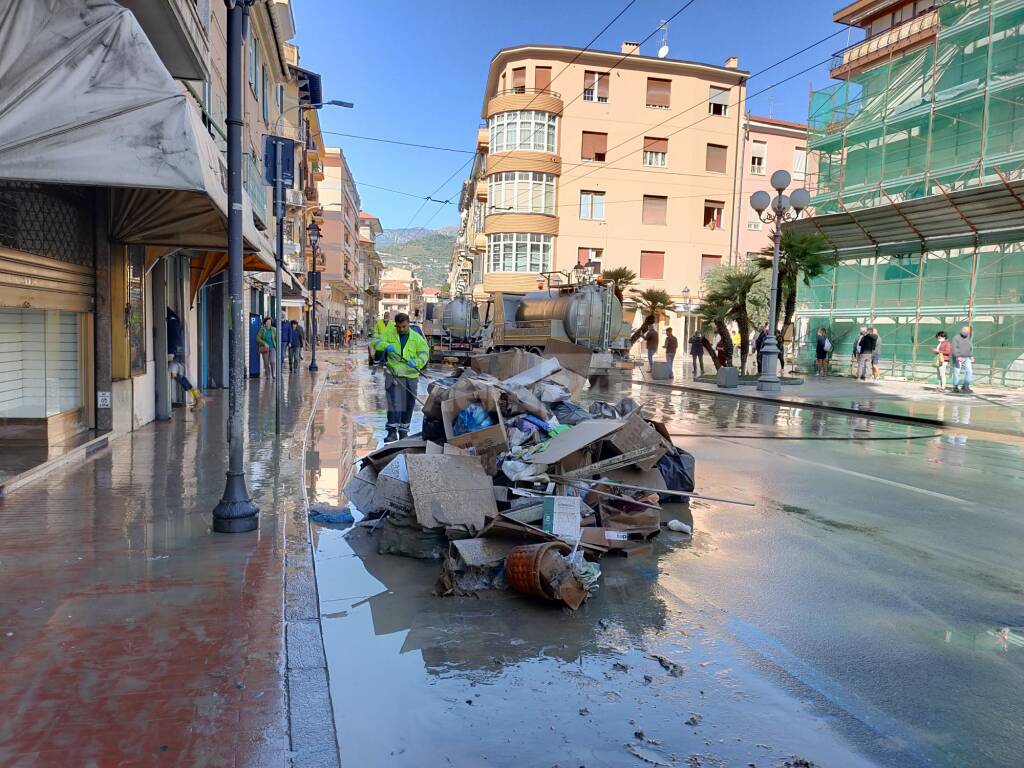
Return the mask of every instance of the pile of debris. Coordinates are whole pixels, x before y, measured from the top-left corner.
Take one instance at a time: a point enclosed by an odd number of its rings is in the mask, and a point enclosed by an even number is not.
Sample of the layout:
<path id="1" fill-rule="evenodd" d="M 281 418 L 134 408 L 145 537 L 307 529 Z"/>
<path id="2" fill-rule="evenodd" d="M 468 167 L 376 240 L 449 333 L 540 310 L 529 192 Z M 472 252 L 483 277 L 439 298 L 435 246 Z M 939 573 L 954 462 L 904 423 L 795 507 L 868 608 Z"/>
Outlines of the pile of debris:
<path id="1" fill-rule="evenodd" d="M 473 358 L 472 367 L 431 383 L 423 406 L 424 424 L 420 435 L 388 444 L 366 457 L 345 492 L 378 535 L 378 552 L 444 561 L 438 589 L 441 594 L 470 594 L 480 589 L 508 588 L 577 608 L 596 588 L 601 573 L 596 561 L 608 552 L 629 556 L 651 552 L 662 523 L 673 522 L 673 530 L 689 531 L 693 521 L 687 504 L 694 488 L 694 458 L 673 444 L 664 425 L 644 418 L 636 403 L 627 398 L 616 404 L 595 401 L 588 411 L 573 401 L 586 385 L 586 378 L 562 367 L 559 360 L 516 350 Z"/>

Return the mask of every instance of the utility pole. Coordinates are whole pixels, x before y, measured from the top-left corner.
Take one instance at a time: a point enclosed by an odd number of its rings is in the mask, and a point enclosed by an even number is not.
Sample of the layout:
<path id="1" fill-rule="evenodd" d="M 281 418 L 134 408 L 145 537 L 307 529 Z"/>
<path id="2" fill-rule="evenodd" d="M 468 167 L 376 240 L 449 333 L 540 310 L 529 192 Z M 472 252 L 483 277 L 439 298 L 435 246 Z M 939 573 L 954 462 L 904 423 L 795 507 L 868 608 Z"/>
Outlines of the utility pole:
<path id="1" fill-rule="evenodd" d="M 227 7 L 227 96 L 228 232 L 228 283 L 230 296 L 229 369 L 229 462 L 223 496 L 213 511 L 213 531 L 224 533 L 239 533 L 257 530 L 259 509 L 251 499 L 246 484 L 244 467 L 243 392 L 243 366 L 241 357 L 244 347 L 243 332 L 245 327 L 242 296 L 243 268 L 242 216 L 243 211 L 241 168 L 242 96 L 242 76 L 241 59 L 249 9 L 254 0 L 225 0 Z"/>
<path id="2" fill-rule="evenodd" d="M 274 352 L 278 359 L 275 368 L 275 434 L 279 434 L 281 425 L 281 402 L 283 382 L 283 325 L 282 286 L 284 214 L 285 210 L 282 171 L 282 158 L 283 142 L 277 138 L 274 142 L 275 153 L 274 158 L 274 199 L 276 224 L 277 228 L 275 266 L 275 324 L 277 328 L 277 348 Z"/>

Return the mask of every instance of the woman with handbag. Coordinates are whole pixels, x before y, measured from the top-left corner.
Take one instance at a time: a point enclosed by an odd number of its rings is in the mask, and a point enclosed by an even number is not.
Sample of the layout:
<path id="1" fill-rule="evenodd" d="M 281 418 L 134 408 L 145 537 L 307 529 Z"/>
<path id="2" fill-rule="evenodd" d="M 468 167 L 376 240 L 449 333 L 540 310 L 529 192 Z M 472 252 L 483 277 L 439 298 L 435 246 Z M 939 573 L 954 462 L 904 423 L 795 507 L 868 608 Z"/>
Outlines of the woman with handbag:
<path id="1" fill-rule="evenodd" d="M 952 350 L 952 346 L 948 339 L 946 332 L 940 331 L 935 334 L 936 344 L 932 351 L 934 355 L 933 365 L 936 369 L 937 376 L 939 381 L 939 391 L 946 391 L 947 364 L 950 359 Z"/>
<path id="2" fill-rule="evenodd" d="M 268 372 L 270 381 L 275 380 L 275 373 L 276 357 L 278 348 L 277 337 L 277 330 L 272 326 L 272 317 L 268 316 L 264 318 L 263 324 L 257 334 L 256 340 L 261 357 L 263 361 L 264 370 Z"/>

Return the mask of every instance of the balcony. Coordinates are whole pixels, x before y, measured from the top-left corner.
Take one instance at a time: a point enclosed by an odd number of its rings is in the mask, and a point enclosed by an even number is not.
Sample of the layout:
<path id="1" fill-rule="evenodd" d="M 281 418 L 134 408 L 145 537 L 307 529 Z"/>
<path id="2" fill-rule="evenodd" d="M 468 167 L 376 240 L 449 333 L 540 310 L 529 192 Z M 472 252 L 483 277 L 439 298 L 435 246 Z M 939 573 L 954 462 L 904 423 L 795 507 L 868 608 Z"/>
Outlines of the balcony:
<path id="1" fill-rule="evenodd" d="M 209 18 L 200 18 L 196 0 L 121 0 L 120 4 L 132 12 L 171 75 L 176 79 L 202 81 L 209 79 L 209 39 L 208 34 Z"/>
<path id="2" fill-rule="evenodd" d="M 489 145 L 489 131 L 486 126 L 478 129 L 477 140 L 477 151 L 481 153 L 486 153 Z"/>
<path id="3" fill-rule="evenodd" d="M 938 28 L 938 10 L 934 9 L 919 16 L 840 51 L 835 54 L 832 61 L 830 75 L 836 79 L 843 79 L 854 72 L 863 70 L 875 63 L 893 54 L 902 53 L 926 43 L 935 36 Z"/>
<path id="4" fill-rule="evenodd" d="M 489 118 L 497 113 L 523 110 L 530 110 L 561 114 L 563 107 L 563 102 L 560 94 L 546 89 L 513 88 L 497 92 L 487 103 L 485 117 Z"/>

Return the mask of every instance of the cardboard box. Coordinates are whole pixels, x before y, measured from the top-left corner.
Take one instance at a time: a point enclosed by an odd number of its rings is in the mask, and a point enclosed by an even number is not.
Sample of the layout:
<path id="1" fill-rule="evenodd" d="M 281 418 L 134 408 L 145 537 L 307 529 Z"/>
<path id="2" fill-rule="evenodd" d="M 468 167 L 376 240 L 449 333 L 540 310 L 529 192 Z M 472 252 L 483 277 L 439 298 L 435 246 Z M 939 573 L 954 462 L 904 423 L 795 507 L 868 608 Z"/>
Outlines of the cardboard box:
<path id="1" fill-rule="evenodd" d="M 643 470 L 651 470 L 667 452 L 662 442 L 662 438 L 657 429 L 646 421 L 638 408 L 629 414 L 624 421 L 623 426 L 609 437 L 609 441 L 623 454 L 646 447 L 657 446 L 657 450 L 648 458 L 641 459 L 634 462 L 635 466 Z"/>
<path id="2" fill-rule="evenodd" d="M 473 448 L 478 455 L 490 452 L 500 452 L 508 449 L 508 441 L 497 395 L 492 390 L 478 390 L 470 392 L 454 395 L 442 403 L 441 412 L 447 442 L 459 448 Z M 453 426 L 460 411 L 472 403 L 478 403 L 497 421 L 493 426 L 460 435 L 454 435 Z"/>
<path id="3" fill-rule="evenodd" d="M 558 496 L 548 496 L 543 499 L 543 508 L 542 529 L 572 543 L 580 540 L 582 503 L 580 497 Z"/>

